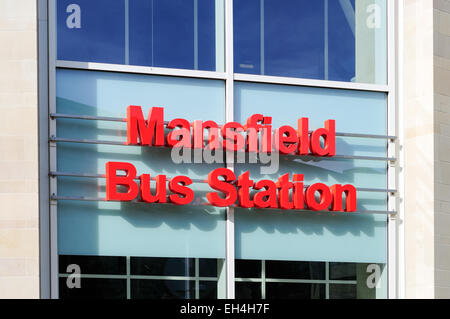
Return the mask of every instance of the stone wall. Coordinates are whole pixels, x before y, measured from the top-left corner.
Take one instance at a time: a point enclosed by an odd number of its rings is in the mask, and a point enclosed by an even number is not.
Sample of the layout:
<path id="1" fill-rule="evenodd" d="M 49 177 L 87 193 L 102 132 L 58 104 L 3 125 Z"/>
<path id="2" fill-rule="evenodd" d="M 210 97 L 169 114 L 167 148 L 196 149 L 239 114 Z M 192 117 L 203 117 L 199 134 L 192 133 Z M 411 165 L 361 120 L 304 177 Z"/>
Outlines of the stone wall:
<path id="1" fill-rule="evenodd" d="M 450 0 L 434 0 L 434 103 L 435 125 L 435 162 L 436 168 L 435 191 L 435 298 L 450 298 Z"/>
<path id="2" fill-rule="evenodd" d="M 38 183 L 38 137 L 37 62 L 37 16 L 35 0 L 0 0 L 0 7 L 0 298 L 39 298 L 39 216 Z"/>

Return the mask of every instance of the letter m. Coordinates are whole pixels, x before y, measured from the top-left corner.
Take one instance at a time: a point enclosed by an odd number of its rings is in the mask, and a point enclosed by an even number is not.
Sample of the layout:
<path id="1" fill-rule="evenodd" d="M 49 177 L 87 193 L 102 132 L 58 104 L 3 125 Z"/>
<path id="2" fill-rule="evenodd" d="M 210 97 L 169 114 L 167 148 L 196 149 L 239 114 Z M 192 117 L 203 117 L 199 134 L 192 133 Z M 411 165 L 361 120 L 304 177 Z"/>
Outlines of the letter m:
<path id="1" fill-rule="evenodd" d="M 164 146 L 164 109 L 159 107 L 154 107 L 150 109 L 147 120 L 144 119 L 141 106 L 130 105 L 127 109 L 127 145 L 143 145 Z M 140 142 L 138 144 L 138 137 Z"/>

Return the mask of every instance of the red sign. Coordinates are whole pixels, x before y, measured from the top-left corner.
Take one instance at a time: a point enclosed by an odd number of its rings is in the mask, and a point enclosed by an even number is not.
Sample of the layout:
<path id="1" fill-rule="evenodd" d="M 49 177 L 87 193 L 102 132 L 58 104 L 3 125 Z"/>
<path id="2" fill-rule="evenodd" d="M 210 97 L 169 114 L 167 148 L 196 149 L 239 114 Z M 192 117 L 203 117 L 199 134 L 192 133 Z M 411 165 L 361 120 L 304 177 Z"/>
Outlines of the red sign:
<path id="1" fill-rule="evenodd" d="M 195 121 L 191 123 L 184 119 L 176 119 L 164 124 L 164 108 L 151 108 L 147 120 L 144 120 L 141 106 L 129 106 L 127 110 L 127 144 L 132 145 L 198 148 L 223 149 L 232 151 L 243 150 L 250 152 L 272 152 L 273 147 L 282 154 L 291 154 L 321 156 L 335 156 L 335 120 L 327 120 L 324 127 L 309 133 L 308 118 L 299 118 L 297 130 L 289 126 L 281 126 L 272 134 L 272 118 L 257 114 L 250 116 L 245 126 L 235 122 L 227 123 L 221 127 L 213 121 Z M 330 187 L 322 183 L 316 183 L 304 188 L 304 174 L 294 174 L 291 181 L 289 173 L 279 177 L 277 181 L 266 180 L 252 181 L 248 171 L 237 177 L 231 169 L 219 168 L 210 172 L 206 181 L 213 191 L 208 193 L 206 197 L 210 205 L 221 207 L 236 205 L 245 208 L 266 208 L 290 210 L 337 211 L 354 212 L 357 208 L 357 193 L 354 186 L 337 184 Z M 137 183 L 137 170 L 132 164 L 123 162 L 107 162 L 106 167 L 106 201 L 127 201 L 138 200 L 148 203 L 172 203 L 178 205 L 186 205 L 193 202 L 195 194 L 189 186 L 194 182 L 187 176 L 177 176 L 168 180 L 167 175 L 159 175 L 153 178 L 148 174 L 141 174 Z M 203 142 L 205 129 L 209 131 L 207 146 Z M 125 187 L 126 192 L 118 192 L 118 186 Z M 165 136 L 165 127 L 171 131 Z M 261 136 L 262 143 L 258 143 L 258 136 Z M 152 179 L 156 186 L 150 187 Z M 126 174 L 118 175 L 118 171 L 122 171 Z"/>
<path id="2" fill-rule="evenodd" d="M 308 118 L 302 118 L 298 120 L 298 126 L 297 130 L 290 126 L 283 126 L 279 128 L 272 134 L 272 118 L 259 114 L 255 114 L 248 118 L 246 126 L 236 122 L 227 123 L 221 127 L 213 121 L 195 121 L 191 123 L 185 119 L 175 119 L 168 122 L 166 129 L 172 130 L 165 136 L 164 108 L 154 107 L 150 109 L 147 120 L 145 120 L 140 106 L 128 106 L 127 111 L 127 145 L 182 147 L 191 148 L 204 148 L 204 130 L 208 130 L 208 142 L 206 146 L 210 149 L 217 149 L 222 148 L 229 151 L 270 152 L 274 149 L 282 154 L 290 154 L 324 156 L 335 156 L 335 120 L 329 120 L 325 122 L 325 127 L 317 129 L 310 134 Z M 258 135 L 261 131 L 262 142 L 258 143 Z M 322 137 L 324 141 L 324 147 L 320 142 Z"/>
<path id="3" fill-rule="evenodd" d="M 322 183 L 318 183 L 308 186 L 304 192 L 303 175 L 295 173 L 291 182 L 288 174 L 283 175 L 275 182 L 268 180 L 261 180 L 257 182 L 250 179 L 248 171 L 237 177 L 232 171 L 226 168 L 219 168 L 210 172 L 206 181 L 212 189 L 219 192 L 209 192 L 206 197 L 211 205 L 219 207 L 226 207 L 234 205 L 237 201 L 239 207 L 248 208 L 265 208 L 295 210 L 302 210 L 307 209 L 315 211 L 327 210 L 352 212 L 356 210 L 356 188 L 351 185 L 334 185 L 330 187 Z M 150 174 L 143 174 L 139 176 L 140 184 L 135 181 L 137 174 L 136 169 L 132 164 L 123 162 L 107 162 L 106 167 L 106 201 L 131 201 L 137 199 L 149 203 L 172 203 L 178 205 L 188 205 L 194 200 L 194 192 L 189 187 L 193 182 L 188 176 L 177 176 L 168 181 L 168 189 L 172 194 L 168 195 L 166 175 L 159 175 L 154 178 L 156 184 L 152 191 Z M 118 192 L 117 186 L 122 186 L 126 188 L 127 192 Z M 250 191 L 258 191 L 251 199 Z M 346 195 L 345 208 L 343 206 L 343 195 Z M 117 171 L 122 171 L 126 174 L 118 176 Z M 316 200 L 316 193 L 320 195 Z"/>

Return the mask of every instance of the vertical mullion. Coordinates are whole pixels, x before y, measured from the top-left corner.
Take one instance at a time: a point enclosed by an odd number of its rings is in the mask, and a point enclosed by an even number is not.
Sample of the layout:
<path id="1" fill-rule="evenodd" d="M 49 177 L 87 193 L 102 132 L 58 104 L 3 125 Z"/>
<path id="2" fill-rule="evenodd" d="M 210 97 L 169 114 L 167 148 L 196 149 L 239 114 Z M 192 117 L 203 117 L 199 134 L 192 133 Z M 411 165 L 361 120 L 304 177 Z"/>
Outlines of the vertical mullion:
<path id="1" fill-rule="evenodd" d="M 264 1 L 266 0 L 260 0 L 260 74 L 263 75 L 265 74 L 265 38 L 264 19 L 265 12 Z"/>
<path id="2" fill-rule="evenodd" d="M 329 6 L 328 0 L 324 0 L 324 76 L 325 80 L 329 80 L 329 32 L 328 34 L 329 28 L 329 13 L 328 4 Z"/>
<path id="3" fill-rule="evenodd" d="M 130 261 L 130 256 L 126 256 L 126 289 L 127 299 L 131 299 L 131 283 L 130 276 L 131 272 Z"/>
<path id="4" fill-rule="evenodd" d="M 404 193 L 404 171 L 400 168 L 404 167 L 404 148 L 400 147 L 403 142 L 404 131 L 402 122 L 399 120 L 404 118 L 403 97 L 403 83 L 402 79 L 403 69 L 402 57 L 404 56 L 403 27 L 403 11 L 404 1 L 396 1 L 395 13 L 391 13 L 394 17 L 396 29 L 397 40 L 395 42 L 399 44 L 395 49 L 396 51 L 394 55 L 396 58 L 394 69 L 396 75 L 395 80 L 395 90 L 396 94 L 395 99 L 395 130 L 397 138 L 396 143 L 396 156 L 397 160 L 396 177 L 397 188 L 396 201 L 396 211 L 398 212 L 397 223 L 396 245 L 397 249 L 396 254 L 397 259 L 395 284 L 397 287 L 396 294 L 396 298 L 405 298 L 405 268 L 404 225 L 404 203 L 401 199 Z"/>
<path id="5" fill-rule="evenodd" d="M 198 0 L 194 0 L 194 69 L 197 70 L 198 70 Z"/>
<path id="6" fill-rule="evenodd" d="M 328 262 L 326 262 L 325 265 L 325 278 L 326 282 L 325 289 L 326 287 L 325 294 L 325 299 L 330 299 L 329 296 L 330 287 L 329 270 L 330 263 Z"/>
<path id="7" fill-rule="evenodd" d="M 129 65 L 129 0 L 123 0 L 125 1 L 124 6 L 125 4 L 125 20 L 124 18 L 125 24 L 125 65 Z"/>
<path id="8" fill-rule="evenodd" d="M 49 42 L 49 25 L 53 20 L 49 18 L 49 14 L 48 1 L 38 1 L 38 91 L 39 139 L 39 217 L 39 237 L 40 251 L 39 255 L 40 267 L 40 297 L 46 299 L 51 298 L 51 290 L 50 286 L 51 278 L 50 262 L 51 258 L 50 253 L 50 195 L 49 164 L 48 140 L 49 116 L 49 56 L 48 56 L 51 45 Z"/>
<path id="9" fill-rule="evenodd" d="M 226 69 L 226 81 L 225 85 L 226 89 L 225 122 L 232 122 L 234 119 L 234 76 L 233 39 L 233 0 L 225 0 L 225 45 L 226 49 L 225 53 Z M 234 207 L 227 207 L 226 212 L 226 295 L 228 299 L 234 299 L 235 297 L 234 269 L 235 249 L 235 242 L 234 238 L 235 234 L 234 223 Z M 234 171 L 233 158 L 234 154 L 226 152 L 226 164 L 228 168 Z"/>
<path id="10" fill-rule="evenodd" d="M 151 37 L 152 41 L 151 58 L 152 56 L 151 62 L 151 66 L 155 66 L 154 59 L 154 2 L 155 1 L 151 0 Z"/>
<path id="11" fill-rule="evenodd" d="M 262 260 L 261 267 L 261 299 L 266 299 L 266 261 L 264 260 Z"/>
<path id="12" fill-rule="evenodd" d="M 396 47 L 395 40 L 396 36 L 395 19 L 395 5 L 394 1 L 387 1 L 387 60 L 387 81 L 389 89 L 387 103 L 388 103 L 387 112 L 387 123 L 388 135 L 398 136 L 397 126 L 396 95 L 395 89 L 396 85 L 395 65 L 396 67 Z M 388 216 L 387 220 L 388 234 L 387 261 L 388 281 L 387 285 L 388 293 L 388 298 L 397 298 L 398 286 L 397 275 L 398 269 L 397 265 L 398 259 L 398 233 L 400 208 L 399 206 L 398 193 L 392 194 L 387 193 L 388 210 L 393 210 L 397 211 L 397 215 L 393 216 Z M 387 171 L 387 185 L 388 189 L 396 189 L 398 185 L 399 161 L 392 163 L 388 162 Z M 398 139 L 395 141 L 388 141 L 387 150 L 389 156 L 400 158 L 399 154 Z"/>
<path id="13" fill-rule="evenodd" d="M 50 0 L 49 5 L 49 89 L 49 113 L 56 113 L 56 57 L 57 47 L 56 24 L 56 0 Z M 58 277 L 58 257 L 57 234 L 57 201 L 52 200 L 50 203 L 50 251 L 51 291 L 51 298 L 55 299 L 59 298 Z M 49 143 L 49 161 L 50 171 L 57 171 L 57 149 L 55 143 Z M 57 195 L 57 179 L 54 177 L 50 177 L 50 195 Z M 56 136 L 56 119 L 51 119 L 49 125 L 49 136 Z"/>
<path id="14" fill-rule="evenodd" d="M 224 28 L 225 28 L 224 0 L 215 0 L 215 51 L 216 49 L 215 55 L 216 63 L 215 72 L 224 72 L 225 68 L 225 51 L 224 47 L 225 43 L 225 32 Z"/>
<path id="15" fill-rule="evenodd" d="M 199 258 L 195 258 L 195 299 L 200 299 L 199 292 Z"/>

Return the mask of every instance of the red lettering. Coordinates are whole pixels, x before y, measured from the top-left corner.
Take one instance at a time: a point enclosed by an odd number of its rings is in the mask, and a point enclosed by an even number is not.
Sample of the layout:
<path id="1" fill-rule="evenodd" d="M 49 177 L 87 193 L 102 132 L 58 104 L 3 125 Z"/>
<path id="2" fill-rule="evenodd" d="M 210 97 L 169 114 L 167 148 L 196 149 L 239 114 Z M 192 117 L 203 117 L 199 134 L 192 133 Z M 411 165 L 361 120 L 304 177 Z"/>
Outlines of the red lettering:
<path id="1" fill-rule="evenodd" d="M 332 211 L 344 211 L 342 202 L 343 196 L 343 192 L 346 196 L 345 212 L 355 212 L 357 209 L 357 192 L 355 187 L 351 185 L 334 185 L 330 187 L 333 199 L 332 204 Z"/>
<path id="2" fill-rule="evenodd" d="M 187 187 L 193 183 L 189 177 L 185 176 L 176 176 L 170 180 L 169 185 L 169 189 L 173 194 L 169 196 L 170 202 L 177 205 L 184 205 L 188 204 L 192 202 L 194 198 L 194 194 L 193 190 Z"/>
<path id="3" fill-rule="evenodd" d="M 331 192 L 327 185 L 321 183 L 317 183 L 308 187 L 306 191 L 306 204 L 311 210 L 318 211 L 324 210 L 328 209 L 331 204 L 332 200 Z M 317 202 L 315 196 L 316 192 L 319 192 L 320 196 L 320 200 L 321 201 Z"/>
<path id="4" fill-rule="evenodd" d="M 167 136 L 167 144 L 172 147 L 174 146 L 179 147 L 183 147 L 190 148 L 192 147 L 191 142 L 190 124 L 187 120 L 183 119 L 174 119 L 168 123 L 167 128 L 172 129 L 179 127 L 179 130 L 171 131 Z"/>
<path id="5" fill-rule="evenodd" d="M 263 127 L 260 123 L 259 125 L 260 121 L 262 123 L 265 117 L 261 114 L 254 114 L 247 119 L 247 123 L 244 127 L 244 128 L 247 132 L 247 152 L 258 152 L 259 147 L 258 146 L 258 133 L 262 128 Z"/>
<path id="6" fill-rule="evenodd" d="M 240 123 L 234 122 L 224 124 L 221 131 L 223 138 L 223 146 L 225 150 L 231 151 L 235 151 L 244 150 L 245 142 L 244 137 L 240 133 L 244 131 L 244 127 Z"/>
<path id="7" fill-rule="evenodd" d="M 276 185 L 273 181 L 267 180 L 261 180 L 255 184 L 254 189 L 257 190 L 266 189 L 263 191 L 261 191 L 255 194 L 254 199 L 253 199 L 255 207 L 260 208 L 278 208 L 277 199 L 277 192 L 276 194 L 277 189 Z"/>
<path id="8" fill-rule="evenodd" d="M 285 174 L 278 179 L 277 183 L 278 193 L 278 197 L 279 207 L 282 209 L 292 209 L 294 206 L 293 201 L 290 201 L 290 191 L 293 187 L 293 183 L 289 181 L 289 174 Z"/>
<path id="9" fill-rule="evenodd" d="M 127 145 L 138 145 L 138 137 L 140 141 L 140 145 L 164 146 L 164 109 L 159 107 L 151 108 L 148 115 L 147 121 L 145 121 L 143 115 L 141 107 L 130 105 L 127 109 Z"/>
<path id="10" fill-rule="evenodd" d="M 254 206 L 253 202 L 250 198 L 250 187 L 252 187 L 254 182 L 249 177 L 249 173 L 248 171 L 243 174 L 239 176 L 238 181 L 239 193 L 238 191 L 239 199 L 239 206 L 243 207 L 244 208 L 250 208 Z"/>
<path id="11" fill-rule="evenodd" d="M 335 156 L 335 120 L 327 120 L 325 123 L 325 128 L 318 129 L 312 133 L 311 138 L 311 150 L 314 155 L 321 156 Z M 320 140 L 322 136 L 324 140 L 324 147 L 322 148 Z"/>
<path id="12" fill-rule="evenodd" d="M 144 202 L 151 203 L 167 203 L 166 186 L 166 175 L 158 175 L 156 178 L 156 193 L 154 196 L 151 191 L 151 178 L 149 174 L 142 174 L 140 177 L 140 197 Z"/>
<path id="13" fill-rule="evenodd" d="M 299 145 L 298 154 L 301 155 L 308 155 L 309 153 L 309 126 L 308 122 L 309 122 L 308 118 L 302 118 L 298 120 L 298 127 Z"/>
<path id="14" fill-rule="evenodd" d="M 298 146 L 298 137 L 297 133 L 293 127 L 287 126 L 283 126 L 275 131 L 275 142 L 276 142 L 275 146 L 278 151 L 282 154 L 290 154 L 295 152 Z"/>
<path id="15" fill-rule="evenodd" d="M 262 134 L 262 152 L 265 153 L 271 153 L 272 151 L 272 128 L 271 124 L 272 122 L 272 118 L 270 117 L 264 117 L 263 121 L 264 125 L 262 129 L 263 133 Z"/>
<path id="16" fill-rule="evenodd" d="M 107 162 L 106 165 L 106 200 L 109 201 L 117 200 L 120 201 L 131 201 L 136 198 L 139 192 L 139 188 L 137 184 L 134 180 L 136 177 L 136 169 L 133 165 L 129 163 L 119 162 Z M 123 186 L 127 188 L 127 193 L 118 192 L 116 186 Z M 118 170 L 127 172 L 125 176 L 117 176 L 117 172 Z"/>
<path id="17" fill-rule="evenodd" d="M 303 210 L 304 208 L 304 197 L 303 193 L 304 187 L 303 180 L 304 182 L 304 175 L 302 174 L 294 174 L 293 178 L 294 182 L 294 193 L 293 197 L 294 203 L 294 208 L 298 210 Z"/>
<path id="18" fill-rule="evenodd" d="M 237 193 L 236 189 L 233 185 L 229 183 L 236 179 L 235 174 L 231 170 L 224 168 L 219 168 L 214 170 L 208 174 L 208 183 L 210 187 L 221 192 L 225 194 L 225 198 L 221 198 L 217 193 L 213 192 L 208 193 L 207 196 L 208 201 L 214 206 L 221 207 L 226 207 L 231 205 L 235 203 L 237 198 Z M 225 178 L 225 181 L 218 180 L 220 175 Z"/>

